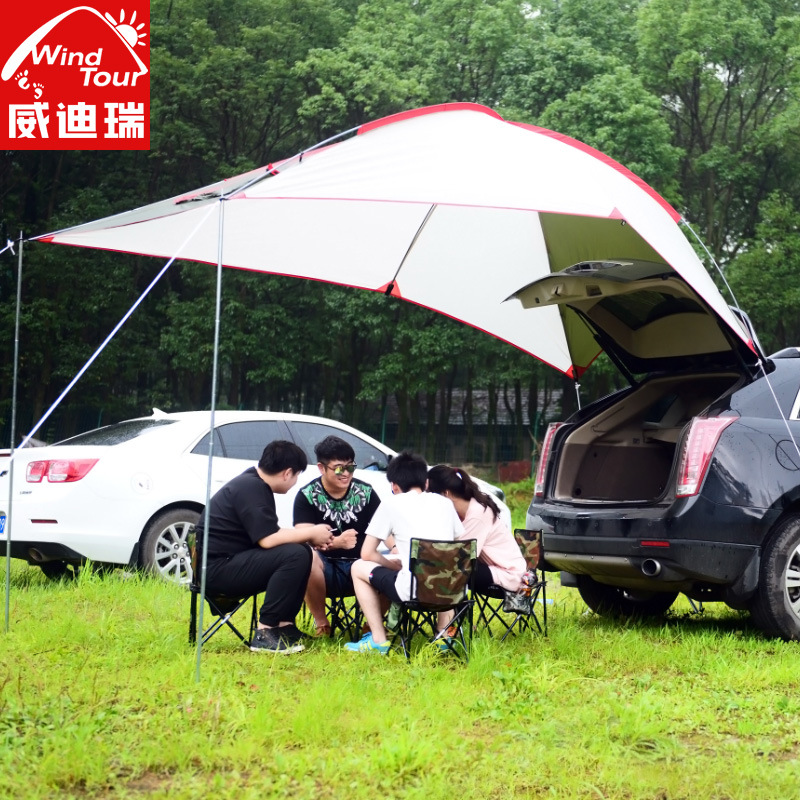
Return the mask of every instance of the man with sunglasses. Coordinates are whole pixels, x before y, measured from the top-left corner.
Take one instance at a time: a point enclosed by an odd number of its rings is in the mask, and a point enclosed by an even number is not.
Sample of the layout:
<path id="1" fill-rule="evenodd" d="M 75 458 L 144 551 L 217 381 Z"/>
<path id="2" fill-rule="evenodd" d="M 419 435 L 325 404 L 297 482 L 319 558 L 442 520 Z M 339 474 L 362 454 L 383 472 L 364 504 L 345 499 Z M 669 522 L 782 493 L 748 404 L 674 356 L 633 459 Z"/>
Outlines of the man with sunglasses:
<path id="1" fill-rule="evenodd" d="M 354 479 L 353 474 L 356 468 L 354 450 L 349 443 L 336 436 L 328 436 L 314 446 L 321 476 L 303 487 L 296 496 L 294 504 L 294 523 L 296 527 L 325 524 L 334 530 L 334 538 L 324 551 L 314 550 L 311 571 L 306 591 L 305 602 L 314 618 L 318 636 L 330 634 L 330 625 L 325 612 L 325 596 L 354 596 L 354 591 L 350 571 L 353 562 L 360 558 L 366 529 L 380 503 L 378 495 L 370 484 Z"/>

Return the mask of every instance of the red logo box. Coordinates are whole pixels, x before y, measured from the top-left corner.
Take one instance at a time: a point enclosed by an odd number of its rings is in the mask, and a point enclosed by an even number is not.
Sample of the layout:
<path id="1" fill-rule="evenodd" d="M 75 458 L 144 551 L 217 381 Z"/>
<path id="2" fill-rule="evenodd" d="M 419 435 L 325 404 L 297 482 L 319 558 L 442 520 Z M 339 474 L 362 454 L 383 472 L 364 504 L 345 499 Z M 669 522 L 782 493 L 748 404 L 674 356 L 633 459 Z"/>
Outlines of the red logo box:
<path id="1" fill-rule="evenodd" d="M 113 6 L 105 0 L 87 6 L 61 0 L 39 0 L 35 3 L 15 3 L 6 8 L 0 50 L 0 148 L 8 150 L 150 150 L 150 97 L 149 48 L 150 0 L 116 0 Z"/>

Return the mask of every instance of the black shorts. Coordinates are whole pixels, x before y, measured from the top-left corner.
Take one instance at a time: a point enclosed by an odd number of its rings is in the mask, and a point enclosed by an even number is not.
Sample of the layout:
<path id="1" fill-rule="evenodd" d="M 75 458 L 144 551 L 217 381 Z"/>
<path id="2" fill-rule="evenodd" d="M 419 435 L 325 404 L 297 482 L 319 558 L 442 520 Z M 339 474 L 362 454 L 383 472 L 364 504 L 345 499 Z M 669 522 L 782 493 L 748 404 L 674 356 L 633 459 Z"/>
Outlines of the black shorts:
<path id="1" fill-rule="evenodd" d="M 402 602 L 397 592 L 395 584 L 399 572 L 385 567 L 377 566 L 372 569 L 369 578 L 370 584 L 380 593 L 387 597 L 391 602 Z"/>
<path id="2" fill-rule="evenodd" d="M 318 552 L 324 568 L 324 572 L 326 588 L 326 597 L 351 597 L 355 595 L 351 574 L 351 567 L 354 562 L 354 559 L 337 559 L 328 557 L 323 552 Z"/>

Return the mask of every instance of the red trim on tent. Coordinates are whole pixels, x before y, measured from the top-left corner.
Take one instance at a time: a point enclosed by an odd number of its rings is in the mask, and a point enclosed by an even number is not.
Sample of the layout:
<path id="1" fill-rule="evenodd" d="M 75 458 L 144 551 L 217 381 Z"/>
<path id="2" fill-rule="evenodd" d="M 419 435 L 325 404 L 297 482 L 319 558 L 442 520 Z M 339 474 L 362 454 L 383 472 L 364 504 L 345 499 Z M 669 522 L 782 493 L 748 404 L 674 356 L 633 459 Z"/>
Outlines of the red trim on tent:
<path id="1" fill-rule="evenodd" d="M 395 297 L 399 298 L 404 299 L 402 294 L 396 282 L 392 281 L 391 283 L 384 284 L 383 286 L 379 287 L 376 291 Z"/>
<path id="2" fill-rule="evenodd" d="M 537 126 L 525 123 L 511 122 L 508 123 L 555 139 L 567 145 L 582 151 L 606 164 L 634 182 L 662 206 L 676 223 L 680 221 L 681 215 L 660 195 L 644 181 L 624 166 L 610 157 L 590 146 L 571 137 Z"/>
<path id="3" fill-rule="evenodd" d="M 527 354 L 559 372 L 563 372 L 559 367 L 527 350 L 521 346 L 489 332 L 479 326 L 468 323 L 455 316 L 440 311 L 432 307 L 403 297 L 395 283 L 391 294 L 419 307 L 426 308 L 456 321 L 474 328 Z M 371 287 L 325 279 L 298 275 L 290 273 L 283 273 L 277 270 L 266 270 L 222 264 L 226 268 L 258 273 L 267 274 L 326 283 L 339 286 L 346 286 L 357 289 L 369 291 L 378 291 L 385 294 L 389 284 L 385 284 L 377 289 Z M 102 247 L 73 243 L 66 244 L 55 239 L 55 235 L 47 235 L 33 239 L 37 241 L 50 242 L 64 246 L 73 246 L 83 248 L 140 255 L 139 251 L 131 251 L 109 247 Z M 190 259 L 196 263 L 218 266 L 215 262 L 199 259 Z M 159 258 L 166 257 L 153 254 L 147 257 Z M 571 376 L 572 368 L 566 374 Z"/>
<path id="4" fill-rule="evenodd" d="M 371 130 L 408 119 L 433 113 L 467 110 L 481 112 L 504 122 L 502 117 L 494 110 L 483 105 L 466 102 L 458 103 L 448 103 L 419 108 L 397 113 L 363 125 L 358 128 L 357 135 L 365 133 Z"/>

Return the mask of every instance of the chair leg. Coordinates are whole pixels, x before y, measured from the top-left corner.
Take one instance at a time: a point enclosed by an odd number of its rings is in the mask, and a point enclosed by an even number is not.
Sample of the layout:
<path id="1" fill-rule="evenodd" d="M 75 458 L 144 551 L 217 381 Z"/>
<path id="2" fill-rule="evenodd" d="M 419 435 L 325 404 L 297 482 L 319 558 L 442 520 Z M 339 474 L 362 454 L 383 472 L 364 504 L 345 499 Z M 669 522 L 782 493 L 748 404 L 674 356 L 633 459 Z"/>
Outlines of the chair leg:
<path id="1" fill-rule="evenodd" d="M 424 633 L 431 643 L 442 642 L 446 645 L 446 650 L 462 658 L 454 643 L 448 640 L 447 629 L 438 632 L 437 626 L 438 610 L 420 609 L 413 610 L 402 608 L 397 628 L 391 640 L 390 650 L 399 640 L 406 660 L 410 660 L 412 643 L 415 636 L 419 633 Z M 457 632 L 454 638 L 461 647 L 464 659 L 468 664 L 471 645 L 473 618 L 473 603 L 468 601 L 455 609 L 455 614 L 448 627 L 455 626 Z"/>
<path id="2" fill-rule="evenodd" d="M 189 638 L 189 644 L 193 645 L 196 643 L 197 629 L 197 592 L 190 589 L 191 598 L 190 599 L 190 615 Z"/>
<path id="3" fill-rule="evenodd" d="M 470 653 L 473 630 L 473 602 L 469 601 L 455 609 L 455 614 L 448 627 L 456 627 L 456 636 L 452 637 L 461 645 L 465 662 L 468 663 Z M 442 631 L 434 636 L 434 641 L 444 641 L 447 646 L 447 651 L 461 658 L 461 655 L 450 640 L 446 637 L 446 631 Z M 465 629 L 468 633 L 465 637 Z"/>
<path id="4" fill-rule="evenodd" d="M 355 597 L 327 597 L 326 602 L 326 612 L 330 620 L 331 628 L 330 634 L 332 638 L 338 630 L 352 641 L 357 641 L 361 635 L 361 628 L 363 624 L 363 614 Z M 347 604 L 352 600 L 352 605 Z"/>
<path id="5" fill-rule="evenodd" d="M 258 595 L 252 595 L 252 601 L 249 636 L 249 641 L 244 643 L 249 646 L 249 642 L 253 639 L 257 629 L 258 619 L 258 607 L 257 605 Z"/>
<path id="6" fill-rule="evenodd" d="M 530 620 L 532 619 L 540 634 L 547 636 L 547 611 L 546 582 L 542 582 L 533 595 L 531 599 L 531 613 L 527 614 L 522 613 L 518 613 L 509 626 L 501 641 L 505 641 L 508 635 L 513 633 L 513 629 L 517 626 L 519 631 L 530 629 Z M 543 608 L 542 615 L 542 624 L 539 620 L 535 610 L 535 604 L 538 602 L 540 593 Z"/>
<path id="7" fill-rule="evenodd" d="M 242 634 L 231 621 L 232 618 L 240 608 L 248 602 L 251 598 L 245 598 L 232 610 L 223 614 L 218 614 L 216 620 L 203 632 L 202 639 L 203 644 L 207 643 L 223 626 L 227 626 L 244 645 L 248 646 L 253 637 L 257 622 L 257 608 L 256 597 L 253 595 L 250 622 L 250 634 L 249 639 Z"/>
<path id="8" fill-rule="evenodd" d="M 490 595 L 484 595 L 476 594 L 472 596 L 477 607 L 477 619 L 474 623 L 477 629 L 486 631 L 489 636 L 493 636 L 491 628 L 491 624 L 496 621 L 505 629 L 504 638 L 508 635 L 509 624 L 502 615 L 503 603 L 503 599 L 494 597 Z M 493 601 L 498 605 L 492 605 Z"/>

